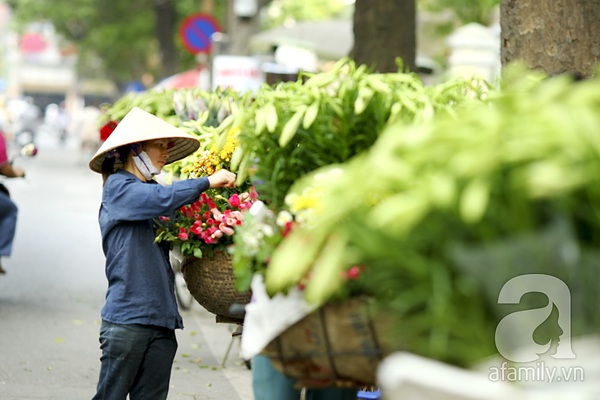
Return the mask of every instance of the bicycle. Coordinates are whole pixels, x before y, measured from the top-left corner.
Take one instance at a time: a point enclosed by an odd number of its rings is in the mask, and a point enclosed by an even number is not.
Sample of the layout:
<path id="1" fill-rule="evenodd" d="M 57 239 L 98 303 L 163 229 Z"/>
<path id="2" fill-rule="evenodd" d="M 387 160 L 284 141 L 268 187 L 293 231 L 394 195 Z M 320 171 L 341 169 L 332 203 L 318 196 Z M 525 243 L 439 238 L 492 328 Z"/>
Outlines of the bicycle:
<path id="1" fill-rule="evenodd" d="M 171 250 L 169 255 L 171 264 L 175 275 L 175 291 L 176 299 L 180 308 L 184 310 L 189 310 L 194 302 L 194 298 L 187 287 L 187 284 L 184 278 L 182 269 L 181 269 L 184 259 L 184 257 L 179 248 L 175 248 Z"/>

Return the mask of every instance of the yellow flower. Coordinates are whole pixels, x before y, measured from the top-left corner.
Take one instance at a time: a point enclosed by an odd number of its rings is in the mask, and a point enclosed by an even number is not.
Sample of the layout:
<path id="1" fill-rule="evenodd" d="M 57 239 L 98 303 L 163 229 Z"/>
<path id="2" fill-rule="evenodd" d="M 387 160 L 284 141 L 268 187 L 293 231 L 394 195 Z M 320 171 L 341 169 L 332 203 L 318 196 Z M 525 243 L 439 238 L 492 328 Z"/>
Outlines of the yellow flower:
<path id="1" fill-rule="evenodd" d="M 231 159 L 233 153 L 237 146 L 237 135 L 240 130 L 239 126 L 228 130 L 227 138 L 223 148 L 219 149 L 218 145 L 216 144 L 203 152 L 194 162 L 192 167 L 185 167 L 184 171 L 191 175 L 195 175 L 198 176 L 203 174 L 210 175 L 219 170 L 225 167 L 226 168 Z"/>
<path id="2" fill-rule="evenodd" d="M 302 210 L 314 209 L 318 207 L 319 202 L 317 198 L 308 196 L 300 195 L 292 205 L 290 210 L 295 214 Z"/>

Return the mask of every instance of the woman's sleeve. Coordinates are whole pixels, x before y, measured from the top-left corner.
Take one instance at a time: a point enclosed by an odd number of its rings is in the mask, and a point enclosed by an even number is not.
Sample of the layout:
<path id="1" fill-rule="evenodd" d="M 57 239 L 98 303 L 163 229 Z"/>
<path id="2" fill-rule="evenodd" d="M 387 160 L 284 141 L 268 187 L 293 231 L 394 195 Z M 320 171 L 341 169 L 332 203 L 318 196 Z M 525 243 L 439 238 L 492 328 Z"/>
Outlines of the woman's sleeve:
<path id="1" fill-rule="evenodd" d="M 2 132 L 0 132 L 0 167 L 8 162 L 8 156 L 7 152 L 6 143 Z"/>
<path id="2" fill-rule="evenodd" d="M 165 186 L 154 183 L 143 183 L 136 178 L 114 179 L 105 183 L 103 204 L 115 219 L 132 221 L 148 219 L 171 214 L 177 209 L 182 206 L 196 201 L 202 193 L 210 187 L 208 178 L 203 178 L 183 180 L 174 182 L 170 185 Z"/>

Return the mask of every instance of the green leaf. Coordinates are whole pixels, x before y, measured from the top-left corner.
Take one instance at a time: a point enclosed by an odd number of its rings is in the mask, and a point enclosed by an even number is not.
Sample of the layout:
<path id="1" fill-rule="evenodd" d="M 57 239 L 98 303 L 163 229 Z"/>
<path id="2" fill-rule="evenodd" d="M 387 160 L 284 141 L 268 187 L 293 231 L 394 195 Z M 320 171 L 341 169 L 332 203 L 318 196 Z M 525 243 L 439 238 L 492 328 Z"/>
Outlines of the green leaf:
<path id="1" fill-rule="evenodd" d="M 309 129 L 312 125 L 318 115 L 320 106 L 320 102 L 319 100 L 315 100 L 308 108 L 305 113 L 303 121 L 303 125 L 302 125 L 304 129 Z"/>
<path id="2" fill-rule="evenodd" d="M 223 130 L 219 137 L 218 146 L 219 151 L 223 149 L 227 141 L 229 133 L 229 131 L 230 130 L 227 129 Z"/>
<path id="3" fill-rule="evenodd" d="M 237 147 L 236 147 L 232 154 L 231 158 L 230 165 L 232 171 L 236 171 L 236 170 L 240 164 L 241 161 L 244 154 L 243 148 L 239 146 Z"/>
<path id="4" fill-rule="evenodd" d="M 246 154 L 242 159 L 240 163 L 240 165 L 237 171 L 236 184 L 237 186 L 241 186 L 246 180 L 248 176 L 249 172 L 249 167 L 251 158 L 251 154 Z"/>
<path id="5" fill-rule="evenodd" d="M 326 244 L 314 262 L 310 278 L 307 284 L 305 292 L 305 298 L 309 303 L 318 304 L 322 304 L 338 291 L 342 283 L 342 272 L 345 266 L 345 258 L 346 238 L 335 235 L 328 239 Z"/>
<path id="6" fill-rule="evenodd" d="M 455 199 L 455 184 L 452 175 L 443 173 L 430 176 L 426 181 L 429 191 L 429 198 L 434 206 L 443 208 L 450 206 Z"/>
<path id="7" fill-rule="evenodd" d="M 267 130 L 271 133 L 275 132 L 278 122 L 278 116 L 277 111 L 273 103 L 269 103 L 265 105 L 264 111 L 266 115 L 266 124 Z"/>
<path id="8" fill-rule="evenodd" d="M 309 87 L 311 86 L 324 87 L 332 83 L 336 79 L 337 75 L 331 71 L 317 74 L 314 75 L 306 81 L 305 86 Z"/>
<path id="9" fill-rule="evenodd" d="M 380 74 L 372 74 L 367 76 L 365 80 L 368 85 L 374 90 L 380 93 L 386 94 L 390 94 L 391 90 L 390 86 L 383 81 L 383 76 Z"/>
<path id="10" fill-rule="evenodd" d="M 219 125 L 219 128 L 223 130 L 226 130 L 232 126 L 235 119 L 236 118 L 232 115 L 228 115 Z"/>
<path id="11" fill-rule="evenodd" d="M 482 217 L 486 210 L 489 198 L 489 188 L 487 182 L 482 179 L 475 179 L 469 183 L 463 192 L 460 201 L 460 214 L 463 220 L 468 223 L 473 223 L 479 221 Z"/>
<path id="12" fill-rule="evenodd" d="M 374 94 L 373 90 L 363 85 L 359 90 L 358 97 L 355 102 L 354 106 L 354 110 L 355 114 L 359 115 L 366 109 Z"/>
<path id="13" fill-rule="evenodd" d="M 279 146 L 284 147 L 289 143 L 296 133 L 299 127 L 301 121 L 304 116 L 305 112 L 305 108 L 302 108 L 295 113 L 285 125 L 282 131 L 281 135 L 279 139 Z"/>
<path id="14" fill-rule="evenodd" d="M 256 135 L 260 135 L 264 130 L 266 126 L 266 113 L 264 109 L 257 109 L 255 113 L 255 124 L 256 122 L 255 133 Z"/>
<path id="15" fill-rule="evenodd" d="M 384 229 L 395 233 L 400 236 L 408 232 L 417 225 L 428 212 L 430 206 L 427 200 L 427 195 L 419 191 L 415 190 L 410 192 L 402 192 L 389 197 L 385 199 L 372 209 L 369 214 L 371 222 L 376 229 Z"/>
<path id="16" fill-rule="evenodd" d="M 306 275 L 316 257 L 319 249 L 323 241 L 323 236 L 315 232 L 309 232 L 299 229 L 292 232 L 273 252 L 269 266 L 266 271 L 265 278 L 265 284 L 268 293 L 275 293 L 284 290 L 297 283 Z"/>
<path id="17" fill-rule="evenodd" d="M 327 96 L 323 98 L 328 104 L 336 115 L 342 119 L 346 118 L 344 111 L 341 106 L 337 103 L 335 99 L 329 96 Z"/>

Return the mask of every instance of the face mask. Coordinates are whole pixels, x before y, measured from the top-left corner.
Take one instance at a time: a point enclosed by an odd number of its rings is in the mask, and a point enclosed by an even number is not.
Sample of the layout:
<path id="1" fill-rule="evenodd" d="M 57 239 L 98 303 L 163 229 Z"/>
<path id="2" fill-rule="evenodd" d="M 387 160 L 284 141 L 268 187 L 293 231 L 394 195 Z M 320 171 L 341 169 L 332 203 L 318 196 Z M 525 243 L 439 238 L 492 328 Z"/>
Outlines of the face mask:
<path id="1" fill-rule="evenodd" d="M 135 164 L 138 169 L 147 180 L 151 180 L 153 176 L 160 174 L 160 171 L 154 165 L 149 157 L 145 151 L 139 151 L 139 147 L 133 144 L 132 149 L 134 153 L 133 160 Z"/>

